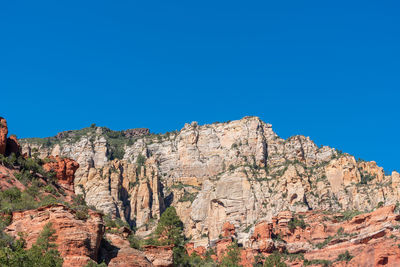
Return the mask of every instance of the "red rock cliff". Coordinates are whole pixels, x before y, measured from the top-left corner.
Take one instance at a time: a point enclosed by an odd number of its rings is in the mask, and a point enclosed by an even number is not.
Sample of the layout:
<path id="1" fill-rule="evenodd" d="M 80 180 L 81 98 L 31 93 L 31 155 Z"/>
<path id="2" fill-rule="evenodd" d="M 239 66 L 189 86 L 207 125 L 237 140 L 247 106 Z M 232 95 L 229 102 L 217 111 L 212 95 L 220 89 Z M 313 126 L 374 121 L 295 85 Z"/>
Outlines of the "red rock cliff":
<path id="1" fill-rule="evenodd" d="M 91 260 L 97 260 L 98 251 L 104 231 L 104 227 L 101 214 L 89 210 L 89 218 L 85 221 L 76 218 L 74 211 L 61 204 L 58 204 L 39 208 L 35 210 L 30 210 L 18 212 L 13 212 L 12 217 L 12 222 L 5 230 L 6 233 L 17 238 L 19 233 L 23 233 L 27 243 L 28 249 L 34 244 L 43 228 L 47 223 L 52 223 L 52 227 L 55 231 L 57 248 L 64 260 L 64 267 L 84 266 Z"/>
<path id="2" fill-rule="evenodd" d="M 0 154 L 4 155 L 6 151 L 7 137 L 8 133 L 8 129 L 6 120 L 4 118 L 0 117 Z"/>
<path id="3" fill-rule="evenodd" d="M 50 162 L 44 164 L 43 167 L 46 171 L 52 171 L 56 173 L 56 176 L 58 183 L 72 190 L 73 190 L 74 179 L 74 175 L 76 171 L 79 167 L 79 164 L 75 161 L 71 159 L 67 158 L 61 158 L 57 156 L 55 157 L 49 157 L 50 161 Z"/>

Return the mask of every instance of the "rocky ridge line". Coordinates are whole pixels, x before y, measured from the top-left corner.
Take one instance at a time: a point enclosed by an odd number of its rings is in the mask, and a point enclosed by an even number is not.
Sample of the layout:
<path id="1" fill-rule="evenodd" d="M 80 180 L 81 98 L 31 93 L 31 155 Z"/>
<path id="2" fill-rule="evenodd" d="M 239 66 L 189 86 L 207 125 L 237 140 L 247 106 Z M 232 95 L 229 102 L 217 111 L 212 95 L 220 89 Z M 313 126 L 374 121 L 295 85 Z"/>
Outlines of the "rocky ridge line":
<path id="1" fill-rule="evenodd" d="M 246 117 L 240 120 L 201 126 L 196 123 L 186 124 L 183 129 L 177 132 L 128 138 L 121 132 L 116 132 L 100 127 L 86 128 L 75 133 L 74 138 L 48 139 L 27 139 L 21 141 L 24 153 L 30 154 L 37 153 L 42 157 L 61 155 L 76 160 L 79 164 L 74 183 L 76 192 L 84 195 L 88 204 L 93 205 L 107 214 L 124 219 L 133 227 L 137 227 L 139 235 L 146 236 L 152 231 L 163 210 L 170 205 L 174 206 L 185 225 L 185 236 L 191 236 L 196 246 L 209 245 L 218 239 L 223 224 L 228 221 L 235 226 L 239 243 L 247 246 L 256 224 L 261 221 L 270 220 L 281 211 L 304 212 L 311 210 L 339 211 L 352 210 L 370 211 L 381 205 L 389 205 L 398 203 L 400 175 L 396 172 L 388 176 L 376 163 L 357 160 L 352 156 L 326 146 L 319 147 L 306 136 L 294 136 L 285 140 L 274 133 L 271 125 L 265 123 L 256 117 Z"/>

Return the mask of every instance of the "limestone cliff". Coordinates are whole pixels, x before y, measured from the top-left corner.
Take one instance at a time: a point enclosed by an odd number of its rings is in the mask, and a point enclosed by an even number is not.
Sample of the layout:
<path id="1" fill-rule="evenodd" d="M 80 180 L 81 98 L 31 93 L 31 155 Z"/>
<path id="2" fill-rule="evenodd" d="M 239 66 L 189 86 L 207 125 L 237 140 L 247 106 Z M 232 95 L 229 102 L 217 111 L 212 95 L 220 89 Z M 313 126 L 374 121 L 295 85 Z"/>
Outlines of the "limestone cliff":
<path id="1" fill-rule="evenodd" d="M 218 239 L 224 222 L 229 222 L 235 226 L 239 242 L 245 244 L 250 238 L 256 223 L 270 219 L 282 211 L 304 212 L 310 210 L 327 210 L 331 211 L 354 210 L 370 211 L 380 205 L 396 204 L 400 197 L 400 175 L 396 172 L 388 175 L 374 162 L 356 161 L 354 157 L 326 146 L 319 147 L 306 136 L 294 136 L 285 140 L 281 138 L 272 130 L 272 126 L 263 122 L 258 117 L 246 117 L 240 120 L 201 126 L 194 122 L 186 125 L 179 131 L 163 134 L 149 134 L 146 130 L 118 132 L 95 126 L 75 131 L 69 131 L 55 137 L 40 139 L 36 138 L 21 140 L 23 153 L 34 154 L 44 157 L 57 155 L 74 159 L 79 164 L 74 183 L 76 192 L 84 195 L 87 203 L 113 216 L 120 217 L 138 228 L 138 234 L 144 236 L 152 230 L 165 207 L 173 204 L 184 223 L 186 235 L 191 236 L 196 245 L 207 245 Z"/>

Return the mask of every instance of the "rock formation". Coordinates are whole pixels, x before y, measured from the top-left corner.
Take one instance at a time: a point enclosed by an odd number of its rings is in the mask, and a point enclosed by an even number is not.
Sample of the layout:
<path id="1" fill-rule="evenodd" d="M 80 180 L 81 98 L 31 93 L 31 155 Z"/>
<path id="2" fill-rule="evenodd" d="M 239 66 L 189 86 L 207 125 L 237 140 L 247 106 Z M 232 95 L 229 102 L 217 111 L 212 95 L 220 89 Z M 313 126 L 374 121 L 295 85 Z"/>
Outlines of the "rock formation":
<path id="1" fill-rule="evenodd" d="M 395 210 L 395 205 L 380 208 L 372 212 L 359 215 L 347 213 L 330 213 L 319 211 L 311 211 L 294 214 L 287 212 L 281 212 L 270 221 L 258 223 L 248 243 L 240 250 L 241 260 L 241 265 L 251 267 L 257 260 L 264 259 L 276 252 L 282 256 L 282 261 L 289 266 L 317 265 L 323 263 L 336 266 L 400 266 L 400 216 Z M 222 237 L 216 242 L 214 247 L 208 248 L 216 251 L 216 261 L 220 261 L 226 254 L 234 239 Z M 199 255 L 205 255 L 206 248 L 201 246 L 194 247 L 194 243 L 189 243 L 186 247 L 190 255 L 195 251 Z M 225 226 L 220 233 L 226 233 Z"/>
<path id="2" fill-rule="evenodd" d="M 8 139 L 7 137 L 6 148 L 5 156 L 6 155 L 10 155 L 13 153 L 17 156 L 19 156 L 21 151 L 20 152 L 21 148 L 18 141 L 16 136 L 15 135 L 11 135 Z"/>
<path id="3" fill-rule="evenodd" d="M 169 267 L 173 266 L 173 247 L 171 246 L 151 246 L 147 245 L 149 246 L 144 246 L 144 251 L 146 256 L 152 263 L 155 267 Z"/>
<path id="4" fill-rule="evenodd" d="M 66 188 L 67 188 L 73 191 L 74 189 L 73 185 L 74 185 L 75 172 L 79 168 L 79 164 L 75 161 L 71 159 L 67 158 L 61 158 L 57 156 L 55 157 L 49 156 L 51 157 L 47 158 L 47 163 L 44 164 L 43 167 L 46 171 L 50 172 L 54 172 L 58 183 Z"/>
<path id="5" fill-rule="evenodd" d="M 150 133 L 149 129 L 145 128 L 136 128 L 132 129 L 128 129 L 123 131 L 124 136 L 129 138 L 134 137 L 138 137 L 146 135 L 149 135 Z"/>
<path id="6" fill-rule="evenodd" d="M 8 133 L 8 129 L 6 120 L 4 118 L 0 117 L 0 154 L 4 155 L 6 151 L 7 137 Z"/>
<path id="7" fill-rule="evenodd" d="M 5 118 L 0 117 L 0 154 L 8 156 L 12 153 L 14 153 L 18 156 L 20 153 L 21 148 L 18 141 L 16 136 L 12 135 L 8 138 L 7 139 L 8 131 L 7 122 Z"/>
<path id="8" fill-rule="evenodd" d="M 153 230 L 163 210 L 170 205 L 174 206 L 185 226 L 185 234 L 192 237 L 193 247 L 210 246 L 218 241 L 224 223 L 228 222 L 235 227 L 235 237 L 241 245 L 266 252 L 280 246 L 275 242 L 271 242 L 272 236 L 273 218 L 280 214 L 279 225 L 284 225 L 292 220 L 291 214 L 319 210 L 334 212 L 349 210 L 370 211 L 379 206 L 396 204 L 400 198 L 400 175 L 395 171 L 389 176 L 374 162 L 366 162 L 326 146 L 319 147 L 306 136 L 294 136 L 284 140 L 272 130 L 272 126 L 263 122 L 258 117 L 246 117 L 240 120 L 201 126 L 194 122 L 186 125 L 179 131 L 159 135 L 149 134 L 131 136 L 123 131 L 117 132 L 101 127 L 91 127 L 44 139 L 26 139 L 21 141 L 23 152 L 28 154 L 37 153 L 42 157 L 56 156 L 72 158 L 79 163 L 74 183 L 76 193 L 84 195 L 87 203 L 114 217 L 119 217 L 138 229 L 138 236 L 146 236 Z M 300 243 L 287 248 L 292 252 L 305 250 Z M 254 235 L 255 231 L 262 236 L 262 244 Z M 260 223 L 264 223 L 263 230 L 254 228 Z"/>
<path id="9" fill-rule="evenodd" d="M 146 257 L 144 253 L 138 250 L 134 249 L 130 247 L 129 241 L 116 234 L 106 233 L 106 239 L 102 242 L 108 242 L 107 244 L 103 244 L 100 253 L 101 257 L 100 261 L 106 262 L 108 266 L 113 266 L 117 267 L 121 266 L 128 267 L 149 267 L 154 265 Z"/>
<path id="10" fill-rule="evenodd" d="M 85 221 L 77 219 L 74 211 L 61 204 L 42 207 L 35 210 L 30 210 L 18 212 L 13 212 L 11 224 L 5 229 L 5 233 L 15 237 L 22 233 L 27 243 L 27 248 L 31 247 L 38 237 L 43 228 L 46 224 L 51 223 L 57 237 L 56 242 L 57 248 L 64 260 L 63 267 L 72 266 L 83 266 L 91 260 L 97 260 L 98 251 L 104 230 L 101 213 L 89 211 L 89 218 Z"/>
<path id="11" fill-rule="evenodd" d="M 173 251 L 171 246 L 147 246 L 141 251 L 130 247 L 130 242 L 126 239 L 133 233 L 128 227 L 124 226 L 118 229 L 116 233 L 110 233 L 116 230 L 107 228 L 110 232 L 105 235 L 105 227 L 103 221 L 103 214 L 89 208 L 83 201 L 76 197 L 74 190 L 75 173 L 80 166 L 75 160 L 66 157 L 54 156 L 45 157 L 41 160 L 35 158 L 40 153 L 36 148 L 18 159 L 10 155 L 14 152 L 18 157 L 20 153 L 20 147 L 15 135 L 7 139 L 8 129 L 5 119 L 1 119 L 1 136 L 3 157 L 0 163 L 0 191 L 9 190 L 1 196 L 1 228 L 2 242 L 10 242 L 8 235 L 17 239 L 22 237 L 26 243 L 26 249 L 30 248 L 38 239 L 45 226 L 49 225 L 55 232 L 54 236 L 56 248 L 63 259 L 63 266 L 84 266 L 103 261 L 109 266 L 172 266 L 173 260 Z M 128 203 L 128 207 L 132 206 L 137 215 L 142 215 L 143 223 L 152 218 L 158 218 L 164 207 L 163 196 L 161 192 L 158 172 L 154 160 L 143 157 L 142 165 L 132 164 L 117 160 L 107 162 L 102 170 L 91 168 L 88 182 L 92 181 L 94 185 L 87 188 L 95 189 L 95 183 L 100 188 L 104 186 L 110 186 L 111 204 L 115 200 L 123 212 L 122 217 L 127 212 L 125 204 L 121 199 L 128 200 L 128 192 L 121 192 L 121 187 L 129 189 L 129 194 L 135 194 L 132 204 Z M 89 190 L 89 201 L 101 203 L 103 199 Z M 104 183 L 97 183 L 104 176 L 111 177 Z M 74 132 L 66 132 L 61 136 L 75 136 Z M 136 132 L 131 129 L 130 134 L 136 136 L 144 130 Z M 34 158 L 27 158 L 31 152 L 36 153 Z M 85 187 L 77 187 L 85 194 Z M 99 153 L 98 163 L 103 159 Z M 140 219 L 135 218 L 135 222 L 140 223 Z M 10 253 L 13 249 L 6 248 Z M 57 204 L 43 204 L 48 202 Z"/>

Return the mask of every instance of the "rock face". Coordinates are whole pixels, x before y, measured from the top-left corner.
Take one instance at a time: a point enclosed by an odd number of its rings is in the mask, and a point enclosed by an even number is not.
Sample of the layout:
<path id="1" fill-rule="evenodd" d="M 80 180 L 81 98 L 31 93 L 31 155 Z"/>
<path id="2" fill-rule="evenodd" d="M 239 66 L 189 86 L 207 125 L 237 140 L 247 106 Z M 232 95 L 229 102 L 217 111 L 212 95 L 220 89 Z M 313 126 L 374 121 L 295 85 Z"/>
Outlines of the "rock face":
<path id="1" fill-rule="evenodd" d="M 107 233 L 104 237 L 105 228 L 102 218 L 103 214 L 86 208 L 82 209 L 83 204 L 70 201 L 75 197 L 74 190 L 75 173 L 80 166 L 75 160 L 56 155 L 47 157 L 42 161 L 35 160 L 22 162 L 23 157 L 16 162 L 14 157 L 0 163 L 0 190 L 9 189 L 15 187 L 22 191 L 30 189 L 32 182 L 24 180 L 19 180 L 22 172 L 28 172 L 35 178 L 37 188 L 49 187 L 54 190 L 46 191 L 37 191 L 33 201 L 38 202 L 42 196 L 50 196 L 65 204 L 55 204 L 41 207 L 33 210 L 17 211 L 1 215 L 8 226 L 2 231 L 3 235 L 7 234 L 15 238 L 22 236 L 26 241 L 26 247 L 30 248 L 37 240 L 46 225 L 50 225 L 55 231 L 55 243 L 64 261 L 63 266 L 85 266 L 89 263 L 105 261 L 108 266 L 149 266 L 168 267 L 173 265 L 173 246 L 146 246 L 143 252 L 132 248 L 127 238 L 133 232 L 127 227 L 118 228 L 118 234 Z M 136 215 L 141 215 L 143 221 L 160 215 L 164 202 L 158 173 L 154 159 L 146 159 L 144 156 L 140 166 L 117 160 L 107 162 L 101 170 L 90 168 L 89 182 L 92 181 L 94 185 L 87 188 L 94 189 L 98 186 L 110 186 L 112 200 L 120 201 L 121 197 L 128 200 L 128 192 L 121 196 L 120 188 L 130 188 L 129 194 L 135 194 L 131 205 L 134 209 Z M 8 156 L 12 153 L 19 155 L 20 149 L 16 137 L 12 136 L 7 139 L 8 130 L 5 120 L 1 119 L 1 129 L 4 155 Z M 89 191 L 90 201 L 103 202 L 103 198 L 95 199 L 98 195 Z M 56 180 L 51 179 L 51 175 L 46 174 L 39 168 L 38 164 L 42 164 L 43 169 L 48 172 L 53 172 Z M 103 183 L 97 183 L 104 175 L 109 175 L 111 179 Z M 65 132 L 65 136 L 76 136 L 74 132 Z M 123 202 L 119 202 L 122 211 L 125 207 Z M 100 155 L 97 159 L 100 163 L 103 159 Z M 81 185 L 79 189 L 85 193 L 85 189 Z M 140 223 L 140 219 L 134 218 L 136 222 Z M 116 183 L 118 188 L 112 188 Z M 35 149 L 34 153 L 41 153 Z M 74 209 L 69 208 L 70 204 Z M 62 134 L 57 138 L 62 138 Z"/>
<path id="2" fill-rule="evenodd" d="M 104 261 L 109 266 L 122 267 L 120 266 L 129 267 L 149 266 L 162 267 L 173 267 L 173 247 L 169 246 L 144 246 L 141 252 L 140 251 L 131 247 L 129 242 L 125 237 L 120 234 L 114 233 L 107 233 L 100 249 L 100 262 Z"/>
<path id="3" fill-rule="evenodd" d="M 349 252 L 354 258 L 349 261 L 348 266 L 400 266 L 400 255 L 399 240 L 400 234 L 398 230 L 400 226 L 400 215 L 394 212 L 396 207 L 392 205 L 378 209 L 374 212 L 358 215 L 347 221 L 341 222 L 341 214 L 324 215 L 316 213 L 308 214 L 304 214 L 306 224 L 308 224 L 305 229 L 296 228 L 291 235 L 288 235 L 283 239 L 289 242 L 297 243 L 299 248 L 301 243 L 305 244 L 309 241 L 320 249 L 309 248 L 302 246 L 306 259 L 310 260 L 321 259 L 332 261 L 337 261 L 340 255 Z M 320 224 L 322 220 L 325 224 Z"/>
<path id="4" fill-rule="evenodd" d="M 17 179 L 14 176 L 15 171 L 8 168 L 4 166 L 0 165 L 0 190 L 2 191 L 9 188 L 16 187 L 20 190 L 25 190 L 26 187 Z"/>
<path id="5" fill-rule="evenodd" d="M 8 156 L 12 153 L 14 153 L 18 156 L 20 154 L 21 148 L 18 141 L 16 136 L 12 135 L 8 138 L 7 139 L 8 132 L 8 128 L 6 119 L 0 117 L 0 154 Z"/>
<path id="6" fill-rule="evenodd" d="M 6 148 L 5 156 L 6 155 L 10 155 L 13 153 L 18 156 L 19 154 L 20 156 L 21 148 L 18 141 L 16 136 L 15 135 L 11 135 L 8 139 L 7 137 Z"/>
<path id="7" fill-rule="evenodd" d="M 127 138 L 133 137 L 137 137 L 147 135 L 151 134 L 150 133 L 149 129 L 145 128 L 133 128 L 135 129 L 130 129 L 123 131 L 125 137 L 129 137 Z"/>
<path id="8" fill-rule="evenodd" d="M 380 208 L 370 213 L 349 216 L 349 213 L 330 213 L 318 211 L 311 211 L 294 214 L 287 212 L 281 212 L 270 221 L 258 223 L 255 228 L 249 242 L 240 250 L 241 260 L 241 265 L 251 267 L 260 257 L 267 257 L 277 251 L 299 256 L 301 252 L 302 257 L 283 260 L 289 266 L 303 266 L 307 261 L 307 265 L 317 265 L 324 261 L 335 266 L 400 266 L 400 216 L 395 210 L 395 205 Z M 215 246 L 210 248 L 215 250 L 217 256 L 216 260 L 220 261 L 225 255 L 233 241 L 229 238 L 223 237 L 216 242 Z M 186 247 L 190 255 L 194 250 L 201 255 L 205 255 L 205 248 L 200 246 L 194 248 L 192 243 Z M 345 254 L 350 255 L 344 259 Z M 222 234 L 226 231 L 222 229 Z"/>
<path id="9" fill-rule="evenodd" d="M 144 253 L 138 250 L 134 249 L 130 247 L 129 241 L 116 234 L 112 234 L 106 233 L 106 239 L 102 241 L 109 243 L 101 245 L 100 257 L 100 261 L 106 262 L 108 266 L 113 267 L 122 267 L 120 266 L 129 267 L 149 267 L 154 265 L 146 257 Z"/>
<path id="10" fill-rule="evenodd" d="M 222 237 L 230 237 L 235 236 L 236 232 L 235 234 L 235 229 L 234 225 L 228 222 L 226 222 L 223 224 L 222 231 Z"/>
<path id="11" fill-rule="evenodd" d="M 185 226 L 185 234 L 192 237 L 195 247 L 209 244 L 217 240 L 224 223 L 228 221 L 234 226 L 239 244 L 247 244 L 251 240 L 255 225 L 260 222 L 270 222 L 280 211 L 288 211 L 297 213 L 312 210 L 323 210 L 333 212 L 343 210 L 371 211 L 379 205 L 394 205 L 400 198 L 400 176 L 396 171 L 391 175 L 385 175 L 384 171 L 373 162 L 356 161 L 353 156 L 341 153 L 327 146 L 319 147 L 306 136 L 294 136 L 285 140 L 275 134 L 271 125 L 265 123 L 256 117 L 246 117 L 240 120 L 199 126 L 196 122 L 185 125 L 180 131 L 156 135 L 143 135 L 132 137 L 124 132 L 115 132 L 105 128 L 91 127 L 42 140 L 34 139 L 21 140 L 23 152 L 30 154 L 37 149 L 41 157 L 53 155 L 72 158 L 79 163 L 74 184 L 76 193 L 84 194 L 88 204 L 116 217 L 120 217 L 138 228 L 138 234 L 144 236 L 151 232 L 165 207 L 171 205 L 175 207 Z M 264 249 L 268 250 L 269 243 L 264 243 Z"/>
<path id="12" fill-rule="evenodd" d="M 171 246 L 144 246 L 144 251 L 147 258 L 151 261 L 154 266 L 161 267 L 172 267 L 173 265 L 173 247 Z"/>
<path id="13" fill-rule="evenodd" d="M 11 224 L 5 229 L 5 233 L 17 238 L 19 233 L 23 233 L 27 242 L 27 248 L 31 247 L 38 237 L 43 228 L 47 223 L 51 223 L 57 237 L 56 242 L 58 250 L 64 260 L 63 266 L 83 266 L 92 260 L 96 261 L 101 240 L 104 232 L 104 228 L 101 214 L 89 210 L 89 218 L 85 221 L 77 219 L 74 211 L 61 204 L 43 207 L 36 210 L 30 210 L 19 212 L 13 212 Z"/>
<path id="14" fill-rule="evenodd" d="M 49 162 L 45 163 L 43 166 L 44 169 L 49 172 L 51 171 L 55 172 L 57 180 L 58 183 L 65 186 L 74 188 L 73 187 L 74 181 L 75 175 L 74 175 L 76 171 L 79 167 L 79 164 L 75 161 L 71 159 L 67 158 L 53 157 L 52 156 L 48 158 Z"/>
<path id="15" fill-rule="evenodd" d="M 0 154 L 4 155 L 6 151 L 7 137 L 8 133 L 8 129 L 6 120 L 4 118 L 0 117 Z"/>

